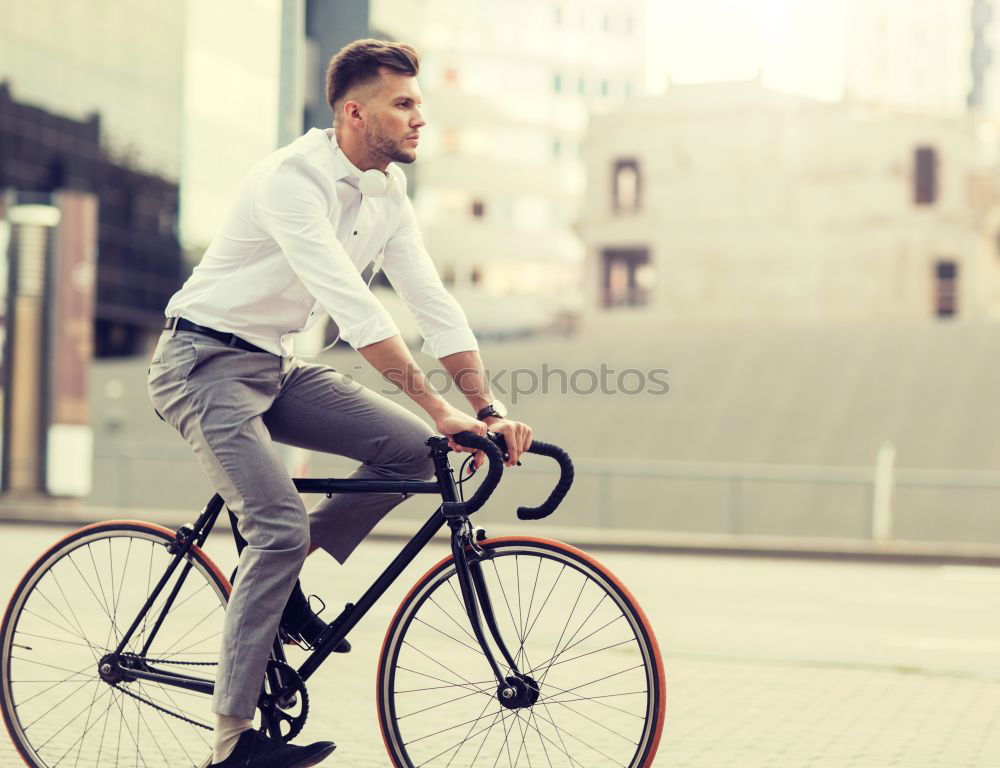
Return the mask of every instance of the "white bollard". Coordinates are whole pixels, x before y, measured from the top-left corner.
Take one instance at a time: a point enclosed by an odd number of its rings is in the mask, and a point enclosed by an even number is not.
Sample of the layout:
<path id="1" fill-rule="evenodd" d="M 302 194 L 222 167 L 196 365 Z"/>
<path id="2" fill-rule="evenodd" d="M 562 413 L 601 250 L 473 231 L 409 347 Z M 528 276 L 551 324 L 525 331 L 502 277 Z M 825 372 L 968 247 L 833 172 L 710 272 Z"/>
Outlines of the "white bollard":
<path id="1" fill-rule="evenodd" d="M 884 441 L 880 447 L 877 456 L 875 470 L 871 532 L 873 540 L 881 542 L 889 540 L 892 536 L 893 520 L 894 467 L 896 455 L 895 445 L 889 441 Z"/>

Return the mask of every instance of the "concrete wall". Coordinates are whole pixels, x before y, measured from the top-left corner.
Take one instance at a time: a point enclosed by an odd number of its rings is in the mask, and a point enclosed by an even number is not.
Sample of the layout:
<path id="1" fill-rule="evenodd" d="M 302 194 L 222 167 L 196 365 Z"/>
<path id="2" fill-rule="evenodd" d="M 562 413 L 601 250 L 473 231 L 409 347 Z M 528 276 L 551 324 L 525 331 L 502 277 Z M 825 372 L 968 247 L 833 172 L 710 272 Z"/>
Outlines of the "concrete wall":
<path id="1" fill-rule="evenodd" d="M 664 95 L 593 121 L 585 152 L 590 181 L 580 229 L 587 246 L 590 306 L 601 306 L 602 250 L 610 248 L 648 247 L 656 280 L 647 307 L 637 312 L 683 323 L 735 323 L 931 321 L 935 311 L 935 264 L 940 260 L 956 261 L 959 272 L 958 318 L 980 320 L 1000 317 L 1000 260 L 997 253 L 997 196 L 990 163 L 971 119 L 900 115 L 811 101 L 770 91 L 753 82 L 676 87 Z M 642 196 L 639 210 L 617 214 L 611 207 L 612 169 L 617 158 L 636 158 L 640 166 Z M 914 204 L 914 152 L 918 146 L 934 147 L 938 158 L 937 200 L 931 205 Z"/>

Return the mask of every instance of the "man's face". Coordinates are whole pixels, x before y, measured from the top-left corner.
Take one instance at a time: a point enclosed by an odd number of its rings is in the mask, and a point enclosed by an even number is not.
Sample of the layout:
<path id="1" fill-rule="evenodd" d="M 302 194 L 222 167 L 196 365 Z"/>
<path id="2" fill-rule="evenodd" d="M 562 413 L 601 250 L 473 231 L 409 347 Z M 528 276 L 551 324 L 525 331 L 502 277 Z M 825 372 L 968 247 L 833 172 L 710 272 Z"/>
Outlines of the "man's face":
<path id="1" fill-rule="evenodd" d="M 416 159 L 419 131 L 425 124 L 420 110 L 422 95 L 415 77 L 382 69 L 379 82 L 375 83 L 365 105 L 364 139 L 370 153 L 383 158 L 390 162 L 411 163 Z"/>

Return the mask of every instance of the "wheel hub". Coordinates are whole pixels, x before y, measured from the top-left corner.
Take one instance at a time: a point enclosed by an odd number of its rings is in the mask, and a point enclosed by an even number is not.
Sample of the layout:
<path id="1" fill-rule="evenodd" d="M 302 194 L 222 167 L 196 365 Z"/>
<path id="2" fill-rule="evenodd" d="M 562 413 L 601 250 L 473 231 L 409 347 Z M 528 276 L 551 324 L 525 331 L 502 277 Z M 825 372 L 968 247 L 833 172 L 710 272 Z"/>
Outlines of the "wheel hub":
<path id="1" fill-rule="evenodd" d="M 523 675 L 519 677 L 513 676 L 506 678 L 505 685 L 498 686 L 497 695 L 498 700 L 503 707 L 510 709 L 517 709 L 528 708 L 534 705 L 539 697 L 539 685 L 533 678 Z"/>
<path id="2" fill-rule="evenodd" d="M 112 653 L 104 656 L 98 661 L 98 674 L 103 681 L 109 684 L 116 684 L 130 679 L 122 668 L 119 657 L 116 654 Z"/>

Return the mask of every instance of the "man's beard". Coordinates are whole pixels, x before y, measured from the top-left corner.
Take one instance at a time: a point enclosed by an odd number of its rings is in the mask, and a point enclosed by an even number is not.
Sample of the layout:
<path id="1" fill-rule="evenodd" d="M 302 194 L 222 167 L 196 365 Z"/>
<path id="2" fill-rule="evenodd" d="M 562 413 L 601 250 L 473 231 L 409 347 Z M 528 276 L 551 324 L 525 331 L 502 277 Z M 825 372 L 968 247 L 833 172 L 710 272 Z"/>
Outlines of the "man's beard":
<path id="1" fill-rule="evenodd" d="M 408 163 L 414 162 L 415 154 L 406 153 L 400 145 L 383 132 L 379 123 L 375 120 L 371 120 L 366 124 L 365 137 L 365 142 L 371 154 L 380 156 L 390 162 Z"/>

